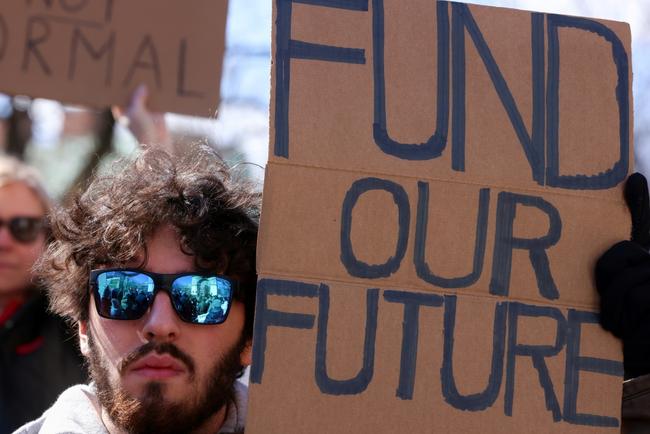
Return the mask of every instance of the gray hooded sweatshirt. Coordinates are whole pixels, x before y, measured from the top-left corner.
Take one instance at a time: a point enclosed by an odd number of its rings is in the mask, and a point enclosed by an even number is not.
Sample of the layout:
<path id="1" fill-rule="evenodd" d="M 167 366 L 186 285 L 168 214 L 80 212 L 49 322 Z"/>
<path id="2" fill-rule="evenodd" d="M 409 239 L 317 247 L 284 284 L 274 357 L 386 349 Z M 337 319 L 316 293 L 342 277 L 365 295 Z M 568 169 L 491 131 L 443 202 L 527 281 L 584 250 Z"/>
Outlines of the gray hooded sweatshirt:
<path id="1" fill-rule="evenodd" d="M 109 434 L 100 418 L 101 408 L 94 387 L 90 385 L 76 385 L 69 388 L 62 393 L 52 407 L 45 411 L 41 417 L 19 428 L 12 434 Z M 235 405 L 230 405 L 223 425 L 219 433 L 227 433 L 242 432 L 245 423 L 247 404 L 247 386 L 239 382 L 235 382 Z"/>

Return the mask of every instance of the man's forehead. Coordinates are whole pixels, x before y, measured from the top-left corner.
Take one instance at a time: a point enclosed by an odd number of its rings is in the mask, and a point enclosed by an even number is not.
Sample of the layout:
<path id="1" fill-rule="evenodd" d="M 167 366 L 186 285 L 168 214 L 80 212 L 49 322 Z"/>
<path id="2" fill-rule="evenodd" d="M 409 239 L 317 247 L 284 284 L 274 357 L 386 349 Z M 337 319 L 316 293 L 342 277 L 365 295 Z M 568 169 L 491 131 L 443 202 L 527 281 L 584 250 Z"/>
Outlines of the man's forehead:
<path id="1" fill-rule="evenodd" d="M 124 265 L 128 267 L 139 268 L 156 273 L 171 274 L 192 271 L 196 271 L 195 256 L 187 253 L 182 249 L 179 232 L 177 228 L 169 224 L 165 224 L 156 229 L 145 241 L 146 251 L 146 256 L 143 248 L 131 261 Z"/>

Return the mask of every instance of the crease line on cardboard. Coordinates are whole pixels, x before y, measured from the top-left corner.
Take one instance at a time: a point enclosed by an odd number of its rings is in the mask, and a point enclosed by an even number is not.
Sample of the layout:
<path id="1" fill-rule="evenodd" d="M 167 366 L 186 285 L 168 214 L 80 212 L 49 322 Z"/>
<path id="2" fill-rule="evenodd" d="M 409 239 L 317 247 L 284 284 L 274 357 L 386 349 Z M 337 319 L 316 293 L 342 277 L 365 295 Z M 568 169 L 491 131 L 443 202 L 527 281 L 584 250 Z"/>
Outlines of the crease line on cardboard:
<path id="1" fill-rule="evenodd" d="M 474 182 L 461 181 L 442 178 L 401 175 L 382 172 L 355 169 L 335 168 L 323 166 L 304 164 L 299 164 L 292 162 L 268 161 L 267 168 L 274 165 L 286 168 L 291 167 L 306 169 L 311 169 L 327 171 L 340 172 L 397 178 L 422 180 L 462 185 L 486 187 L 491 187 L 499 190 L 508 191 L 535 192 L 533 193 L 562 196 L 574 198 L 576 197 L 618 204 L 625 206 L 622 189 L 620 189 L 620 199 L 605 196 L 599 197 L 586 194 L 580 194 L 571 190 L 566 190 L 558 188 L 542 188 L 538 189 L 518 186 L 512 186 L 497 184 Z M 585 191 L 589 190 L 580 190 L 580 192 Z"/>
<path id="2" fill-rule="evenodd" d="M 476 291 L 466 292 L 462 289 L 456 291 L 432 286 L 431 288 L 406 284 L 389 285 L 382 282 L 370 281 L 366 284 L 352 280 L 348 280 L 325 276 L 320 277 L 286 273 L 279 271 L 267 271 L 260 269 L 258 271 L 258 281 L 264 278 L 280 279 L 285 280 L 298 280 L 308 282 L 322 282 L 342 284 L 365 288 L 374 287 L 380 288 L 383 290 L 389 290 L 398 289 L 406 291 L 421 292 L 432 292 L 438 294 L 462 296 L 482 300 L 494 300 L 501 301 L 508 300 L 525 302 L 539 306 L 545 306 L 558 307 L 568 309 L 586 309 L 593 312 L 599 312 L 598 306 L 579 302 L 546 301 L 542 299 L 523 297 L 506 297 L 480 293 Z M 597 289 L 593 288 L 595 295 Z"/>

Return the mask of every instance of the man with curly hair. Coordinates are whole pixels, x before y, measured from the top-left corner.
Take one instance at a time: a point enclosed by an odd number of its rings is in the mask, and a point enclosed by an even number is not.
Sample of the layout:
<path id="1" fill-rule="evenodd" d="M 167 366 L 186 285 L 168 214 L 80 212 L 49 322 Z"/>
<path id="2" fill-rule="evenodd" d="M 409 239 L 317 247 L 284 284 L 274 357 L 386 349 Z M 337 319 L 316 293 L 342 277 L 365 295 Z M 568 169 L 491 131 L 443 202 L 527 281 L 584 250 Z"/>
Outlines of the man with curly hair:
<path id="1" fill-rule="evenodd" d="M 185 159 L 172 158 L 162 151 L 147 150 L 112 176 L 95 179 L 86 190 L 72 201 L 70 206 L 55 213 L 52 219 L 53 242 L 40 261 L 39 272 L 51 293 L 51 309 L 78 324 L 80 346 L 90 368 L 92 381 L 90 385 L 77 385 L 63 393 L 55 404 L 38 419 L 22 427 L 19 433 L 118 433 L 216 433 L 243 431 L 247 390 L 237 379 L 250 361 L 256 278 L 255 253 L 261 195 L 250 185 L 236 179 L 218 157 L 209 150 L 201 148 Z M 224 306 L 215 314 L 201 307 L 211 302 Z"/>

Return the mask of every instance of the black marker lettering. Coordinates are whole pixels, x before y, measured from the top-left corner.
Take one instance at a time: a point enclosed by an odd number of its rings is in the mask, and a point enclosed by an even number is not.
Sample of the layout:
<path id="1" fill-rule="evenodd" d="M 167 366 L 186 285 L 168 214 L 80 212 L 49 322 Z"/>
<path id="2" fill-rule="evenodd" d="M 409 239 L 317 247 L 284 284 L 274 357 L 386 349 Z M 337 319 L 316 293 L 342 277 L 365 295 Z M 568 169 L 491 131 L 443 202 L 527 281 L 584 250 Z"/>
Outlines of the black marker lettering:
<path id="1" fill-rule="evenodd" d="M 185 87 L 187 60 L 187 41 L 185 38 L 181 38 L 179 45 L 178 70 L 177 77 L 177 95 L 181 97 L 186 97 L 199 98 L 205 95 L 204 93 L 194 90 L 190 90 Z"/>
<path id="2" fill-rule="evenodd" d="M 426 142 L 420 143 L 400 143 L 390 137 L 388 130 L 386 112 L 386 106 L 384 44 L 384 0 L 373 0 L 373 36 L 374 106 L 373 137 L 376 144 L 385 153 L 406 160 L 427 160 L 439 157 L 446 147 L 448 131 L 449 105 L 449 31 L 448 6 L 447 2 L 437 2 L 437 54 L 437 72 L 431 75 L 437 76 L 437 102 L 436 129 Z"/>
<path id="3" fill-rule="evenodd" d="M 60 0 L 60 4 L 63 9 L 67 12 L 76 13 L 83 9 L 88 4 L 88 0 Z"/>
<path id="4" fill-rule="evenodd" d="M 111 83 L 115 49 L 115 32 L 111 32 L 108 38 L 100 48 L 96 49 L 93 46 L 83 33 L 80 28 L 75 28 L 72 34 L 70 59 L 68 73 L 68 79 L 72 81 L 75 77 L 78 56 L 79 46 L 83 46 L 92 59 L 97 61 L 106 55 L 106 70 L 104 80 L 105 85 L 109 86 Z"/>
<path id="5" fill-rule="evenodd" d="M 354 182 L 346 194 L 342 207 L 341 226 L 341 261 L 351 276 L 367 278 L 376 278 L 389 276 L 399 269 L 402 260 L 406 252 L 409 230 L 410 210 L 408 196 L 405 190 L 397 183 L 387 180 L 376 178 L 364 178 Z M 352 225 L 352 216 L 354 208 L 359 198 L 365 193 L 374 190 L 383 190 L 391 194 L 394 202 L 398 209 L 398 225 L 397 229 L 398 239 L 395 255 L 388 258 L 384 264 L 368 264 L 358 259 L 354 254 L 351 237 Z"/>
<path id="6" fill-rule="evenodd" d="M 49 9 L 52 7 L 54 0 L 42 0 L 42 3 Z M 31 7 L 33 5 L 33 1 L 35 0 L 27 0 L 27 4 Z"/>
<path id="7" fill-rule="evenodd" d="M 404 307 L 402 335 L 402 344 L 400 368 L 399 385 L 395 395 L 401 399 L 408 400 L 412 399 L 415 385 L 416 364 L 418 349 L 419 319 L 420 306 L 427 306 L 437 307 L 443 304 L 443 297 L 439 295 L 397 291 L 385 291 L 383 295 L 386 301 L 394 303 L 403 303 Z"/>
<path id="8" fill-rule="evenodd" d="M 564 348 L 566 337 L 566 320 L 558 308 L 535 306 L 512 302 L 509 306 L 507 363 L 506 370 L 506 388 L 504 400 L 505 414 L 512 417 L 514 393 L 516 356 L 531 356 L 533 367 L 537 370 L 540 384 L 544 392 L 546 407 L 552 414 L 553 422 L 559 422 L 562 417 L 558 401 L 545 359 L 556 356 Z M 520 316 L 535 317 L 546 317 L 556 321 L 555 345 L 528 345 L 518 343 L 518 320 Z"/>
<path id="9" fill-rule="evenodd" d="M 157 89 L 162 91 L 162 85 L 161 70 L 156 47 L 151 37 L 151 35 L 147 34 L 143 38 L 139 45 L 131 65 L 130 66 L 123 82 L 123 87 L 131 86 L 133 77 L 137 69 L 150 70 L 153 74 Z"/>
<path id="10" fill-rule="evenodd" d="M 368 0 L 276 0 L 276 6 L 277 10 L 275 66 L 276 70 L 275 95 L 275 132 L 274 155 L 289 158 L 289 104 L 290 86 L 291 58 L 353 64 L 365 64 L 365 49 L 341 47 L 311 43 L 291 39 L 292 6 L 294 2 L 316 6 L 366 12 L 368 11 Z"/>
<path id="11" fill-rule="evenodd" d="M 9 38 L 9 31 L 6 20 L 2 14 L 0 14 L 0 61 L 2 61 L 6 52 L 8 46 Z"/>
<path id="12" fill-rule="evenodd" d="M 418 182 L 418 206 L 417 213 L 414 258 L 414 262 L 417 274 L 422 280 L 442 288 L 455 288 L 468 287 L 478 280 L 482 272 L 485 249 L 488 219 L 489 203 L 489 189 L 485 188 L 480 190 L 477 216 L 475 246 L 474 250 L 472 271 L 464 276 L 449 278 L 433 274 L 425 259 L 425 247 L 427 243 L 427 228 L 429 216 L 429 184 L 424 182 Z"/>
<path id="13" fill-rule="evenodd" d="M 556 244 L 560 239 L 562 227 L 561 219 L 558 211 L 552 204 L 540 197 L 524 195 L 506 192 L 501 192 L 498 197 L 496 229 L 492 274 L 490 285 L 490 294 L 507 296 L 509 292 L 510 279 L 512 264 L 512 253 L 514 249 L 529 250 L 529 257 L 534 270 L 540 294 L 547 299 L 554 300 L 560 297 L 552 275 L 546 250 Z M 528 239 L 516 237 L 513 233 L 513 227 L 518 205 L 537 208 L 547 216 L 549 221 L 548 233 L 543 237 Z"/>
<path id="14" fill-rule="evenodd" d="M 506 316 L 507 302 L 496 303 L 495 307 L 493 333 L 493 343 L 491 369 L 487 385 L 483 391 L 468 395 L 461 395 L 456 385 L 453 366 L 454 336 L 457 296 L 444 296 L 444 337 L 443 364 L 440 372 L 443 396 L 446 402 L 455 408 L 465 411 L 481 411 L 492 406 L 498 396 L 502 381 L 503 373 L 503 361 L 505 345 Z"/>
<path id="15" fill-rule="evenodd" d="M 318 327 L 316 349 L 316 358 L 315 376 L 317 385 L 323 393 L 334 395 L 346 395 L 359 394 L 367 388 L 372 379 L 374 370 L 375 344 L 377 325 L 378 303 L 378 289 L 368 289 L 366 299 L 366 320 L 363 351 L 363 365 L 355 377 L 344 380 L 332 379 L 327 372 L 327 339 L 330 299 L 328 286 L 321 284 L 319 288 L 319 306 Z"/>
<path id="16" fill-rule="evenodd" d="M 544 185 L 544 70 L 543 16 L 539 14 L 532 14 L 532 44 L 531 48 L 533 68 L 532 85 L 533 112 L 532 117 L 532 134 L 529 134 L 513 96 L 488 45 L 467 4 L 452 3 L 452 40 L 453 88 L 452 159 L 452 169 L 460 171 L 465 171 L 465 30 L 469 35 L 478 52 L 524 151 L 532 171 L 532 177 L 539 185 Z"/>
<path id="17" fill-rule="evenodd" d="M 318 286 L 299 282 L 284 280 L 261 279 L 257 284 L 256 295 L 256 306 L 253 339 L 253 346 L 254 350 L 250 376 L 251 383 L 261 384 L 265 365 L 266 338 L 269 326 L 302 329 L 313 329 L 315 319 L 314 315 L 285 312 L 269 309 L 267 301 L 269 295 L 288 297 L 302 297 L 313 298 L 318 296 Z"/>
<path id="18" fill-rule="evenodd" d="M 112 19 L 113 7 L 114 0 L 106 0 L 106 5 L 104 17 L 104 21 L 107 23 L 110 23 Z"/>
<path id="19" fill-rule="evenodd" d="M 27 22 L 27 31 L 25 47 L 22 65 L 22 71 L 29 71 L 30 61 L 32 56 L 37 60 L 43 71 L 46 75 L 50 76 L 53 72 L 40 51 L 37 46 L 49 40 L 51 29 L 49 23 L 44 19 L 40 17 L 31 17 Z"/>
<path id="20" fill-rule="evenodd" d="M 568 316 L 566 362 L 565 371 L 564 412 L 563 419 L 572 424 L 603 427 L 619 427 L 619 422 L 616 417 L 590 414 L 578 413 L 579 372 L 583 371 L 614 376 L 623 378 L 623 366 L 621 362 L 590 357 L 580 356 L 580 349 L 582 324 L 599 324 L 598 314 L 591 312 L 580 311 L 569 309 Z"/>
<path id="21" fill-rule="evenodd" d="M 630 130 L 629 123 L 629 62 L 628 55 L 623 44 L 615 33 L 603 24 L 596 21 L 584 18 L 554 15 L 548 15 L 548 23 L 547 28 L 549 44 L 548 51 L 549 63 L 548 67 L 547 114 L 548 121 L 547 130 L 547 185 L 568 189 L 577 189 L 600 190 L 612 188 L 624 180 L 627 176 L 629 163 Z M 560 39 L 558 30 L 562 28 L 576 29 L 588 32 L 592 35 L 602 38 L 611 45 L 612 61 L 616 69 L 617 77 L 617 85 L 609 87 L 614 91 L 618 106 L 619 130 L 619 160 L 613 163 L 612 167 L 595 175 L 582 174 L 568 175 L 560 174 L 559 127 L 560 111 L 560 100 L 559 89 L 561 64 L 560 53 Z"/>

